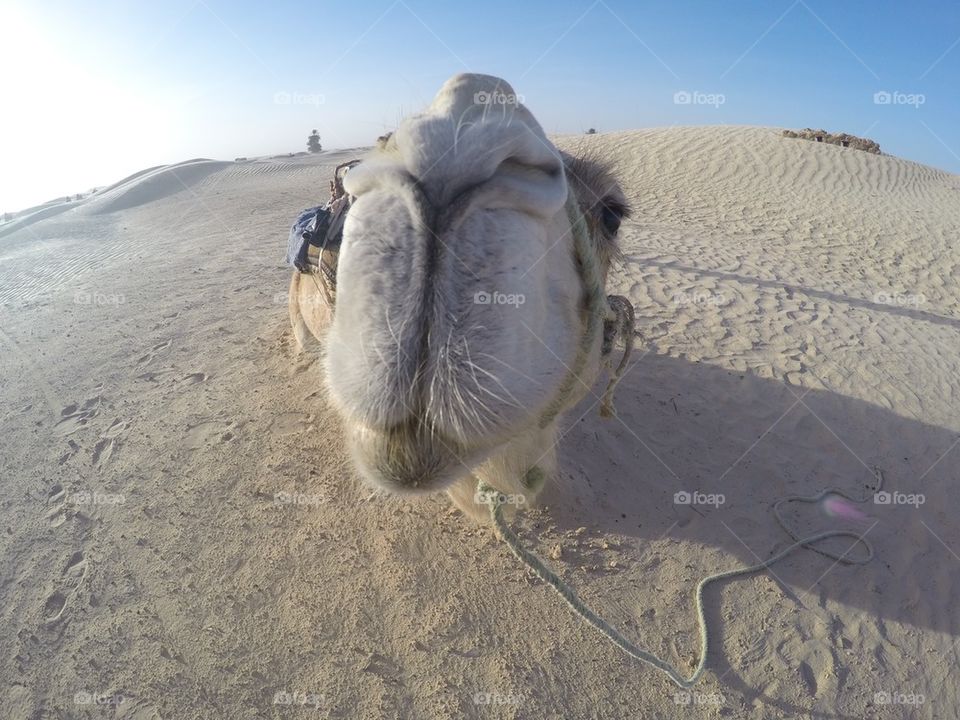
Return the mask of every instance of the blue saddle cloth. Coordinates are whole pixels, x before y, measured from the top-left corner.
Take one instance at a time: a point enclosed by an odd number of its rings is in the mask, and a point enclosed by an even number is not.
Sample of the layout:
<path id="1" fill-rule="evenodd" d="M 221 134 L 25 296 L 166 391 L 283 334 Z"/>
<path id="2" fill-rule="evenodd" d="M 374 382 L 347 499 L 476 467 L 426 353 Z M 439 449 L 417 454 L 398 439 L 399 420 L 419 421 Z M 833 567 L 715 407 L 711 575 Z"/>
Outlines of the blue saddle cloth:
<path id="1" fill-rule="evenodd" d="M 302 211 L 290 228 L 287 252 L 287 263 L 299 271 L 304 272 L 311 272 L 315 267 L 315 263 L 311 264 L 309 257 L 310 245 L 319 249 L 327 235 L 332 215 L 326 206 L 317 206 Z"/>

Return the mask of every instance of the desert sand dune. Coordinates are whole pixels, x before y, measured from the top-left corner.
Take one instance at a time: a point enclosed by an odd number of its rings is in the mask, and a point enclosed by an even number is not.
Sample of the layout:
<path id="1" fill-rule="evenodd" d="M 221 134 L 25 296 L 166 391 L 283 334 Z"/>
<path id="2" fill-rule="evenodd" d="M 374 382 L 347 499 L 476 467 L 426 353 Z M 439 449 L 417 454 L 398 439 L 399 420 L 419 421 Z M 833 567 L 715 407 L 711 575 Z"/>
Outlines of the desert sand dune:
<path id="1" fill-rule="evenodd" d="M 113 718 L 280 718 L 309 710 L 273 704 L 288 697 L 333 718 L 550 718 L 689 717 L 944 718 L 960 707 L 955 597 L 960 593 L 960 531 L 952 501 L 960 469 L 960 266 L 960 178 L 898 158 L 781 137 L 776 128 L 666 128 L 555 140 L 614 161 L 634 208 L 609 290 L 630 297 L 637 310 L 637 358 L 619 388 L 617 420 L 597 417 L 601 385 L 565 421 L 559 476 L 515 524 L 521 534 L 589 603 L 639 644 L 688 670 L 699 647 L 692 594 L 699 577 L 768 557 L 790 543 L 769 510 L 776 498 L 834 487 L 868 498 L 882 474 L 885 489 L 924 503 L 864 504 L 877 557 L 865 567 L 842 567 L 814 552 L 800 551 L 765 573 L 725 583 L 706 594 L 714 634 L 707 674 L 686 706 L 664 676 L 630 660 L 569 613 L 548 587 L 528 575 L 488 529 L 471 526 L 442 496 L 413 499 L 376 495 L 355 479 L 322 391 L 317 360 L 294 355 L 286 313 L 285 230 L 298 210 L 324 200 L 331 171 L 346 153 L 223 163 L 200 161 L 154 169 L 0 239 L 0 414 L 3 579 L 0 585 L 0 703 L 9 718 L 102 717 L 103 707 L 75 703 L 77 692 L 122 699 Z M 802 531 L 838 527 L 819 507 L 798 507 L 789 518 Z M 681 491 L 725 496 L 723 504 L 694 506 L 674 502 Z M 876 693 L 920 697 L 920 704 L 884 704 Z"/>
<path id="2" fill-rule="evenodd" d="M 168 196 L 185 190 L 189 191 L 191 187 L 211 174 L 235 164 L 231 162 L 198 159 L 176 164 L 160 167 L 141 175 L 137 175 L 127 181 L 100 192 L 83 208 L 89 213 L 108 213 L 129 209 L 148 202 L 154 202 Z"/>
<path id="3" fill-rule="evenodd" d="M 76 202 L 63 199 L 49 202 L 49 203 L 17 213 L 15 217 L 0 226 L 0 238 L 22 229 L 41 220 L 52 217 L 75 207 Z"/>

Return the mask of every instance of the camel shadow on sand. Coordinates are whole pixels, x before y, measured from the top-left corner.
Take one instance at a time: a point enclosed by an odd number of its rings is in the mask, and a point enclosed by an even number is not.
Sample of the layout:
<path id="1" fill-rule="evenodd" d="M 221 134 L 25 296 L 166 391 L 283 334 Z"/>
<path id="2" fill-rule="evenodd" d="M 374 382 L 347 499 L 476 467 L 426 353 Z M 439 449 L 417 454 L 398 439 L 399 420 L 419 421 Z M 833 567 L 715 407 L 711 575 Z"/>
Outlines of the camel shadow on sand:
<path id="1" fill-rule="evenodd" d="M 941 325 L 955 329 L 960 329 L 960 320 L 917 309 L 908 305 L 898 305 L 895 301 L 898 295 L 892 292 L 878 293 L 873 300 L 864 299 L 782 282 L 762 279 L 757 277 L 687 265 L 675 262 L 667 262 L 644 258 L 645 265 L 729 281 L 755 286 L 780 292 L 795 293 L 828 301 L 834 303 L 907 318 L 918 321 Z M 909 299 L 901 296 L 904 300 Z"/>
<path id="2" fill-rule="evenodd" d="M 876 558 L 866 566 L 844 566 L 812 551 L 800 550 L 767 570 L 798 608 L 823 613 L 826 601 L 854 609 L 886 639 L 886 624 L 893 622 L 932 632 L 960 636 L 959 622 L 949 603 L 960 568 L 960 528 L 953 518 L 953 487 L 960 470 L 960 433 L 899 415 L 884 408 L 827 390 L 811 390 L 699 363 L 649 353 L 627 374 L 618 391 L 616 419 L 602 420 L 595 411 L 596 396 L 587 398 L 566 417 L 560 451 L 561 475 L 541 496 L 559 533 L 585 526 L 593 533 L 626 535 L 653 544 L 666 538 L 702 546 L 706 555 L 715 548 L 736 559 L 718 569 L 758 563 L 791 543 L 772 515 L 772 502 L 785 495 L 814 495 L 828 487 L 842 488 L 850 496 L 871 498 L 858 508 L 868 515 Z M 817 712 L 767 695 L 747 683 L 723 652 L 725 624 L 717 610 L 720 594 L 745 579 L 732 579 L 707 590 L 706 605 L 712 636 L 708 668 L 730 689 L 741 693 L 747 702 L 762 702 L 785 712 L 817 717 L 845 717 Z M 791 524 L 804 534 L 843 527 L 813 504 L 784 512 Z M 695 506 L 676 502 L 675 493 L 723 494 L 724 504 Z M 885 490 L 899 494 L 889 505 L 875 502 L 876 468 L 882 472 Z M 836 552 L 863 553 L 847 538 L 829 540 Z M 697 578 L 715 570 L 692 568 L 691 595 Z"/>

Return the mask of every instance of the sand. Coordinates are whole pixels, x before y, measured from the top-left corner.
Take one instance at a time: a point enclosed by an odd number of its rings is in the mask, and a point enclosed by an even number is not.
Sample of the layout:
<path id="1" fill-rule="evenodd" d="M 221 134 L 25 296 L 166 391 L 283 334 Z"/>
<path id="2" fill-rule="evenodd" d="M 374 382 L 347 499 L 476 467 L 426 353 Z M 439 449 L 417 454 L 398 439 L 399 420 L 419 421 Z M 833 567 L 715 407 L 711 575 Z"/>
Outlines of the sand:
<path id="1" fill-rule="evenodd" d="M 356 479 L 344 451 L 342 434 L 321 394 L 318 363 L 294 353 L 286 315 L 285 232 L 296 211 L 324 199 L 332 167 L 353 152 L 234 162 L 196 161 L 148 170 L 58 211 L 0 226 L 0 388 L 2 392 L 0 479 L 0 715 L 17 720 L 56 718 L 663 718 L 700 717 L 947 718 L 960 712 L 956 598 L 960 593 L 960 530 L 951 490 L 960 479 L 960 249 L 960 178 L 901 159 L 781 137 L 777 128 L 667 128 L 557 140 L 615 160 L 636 212 L 624 229 L 624 258 L 610 282 L 637 305 L 639 351 L 618 393 L 619 419 L 603 420 L 596 413 L 601 387 L 564 421 L 560 476 L 516 524 L 521 536 L 627 636 L 689 671 L 699 650 L 692 593 L 700 576 L 766 558 L 790 542 L 769 511 L 776 498 L 834 487 L 869 497 L 881 473 L 894 502 L 862 505 L 878 557 L 866 566 L 846 567 L 813 552 L 799 552 L 765 573 L 724 583 L 706 593 L 714 629 L 708 673 L 692 695 L 681 695 L 661 674 L 627 658 L 568 612 L 549 588 L 528 574 L 486 528 L 473 527 L 440 496 L 409 500 L 373 493 Z M 838 527 L 840 521 L 811 506 L 788 513 L 804 531 Z M 723 496 L 723 504 L 678 505 L 676 492 Z"/>

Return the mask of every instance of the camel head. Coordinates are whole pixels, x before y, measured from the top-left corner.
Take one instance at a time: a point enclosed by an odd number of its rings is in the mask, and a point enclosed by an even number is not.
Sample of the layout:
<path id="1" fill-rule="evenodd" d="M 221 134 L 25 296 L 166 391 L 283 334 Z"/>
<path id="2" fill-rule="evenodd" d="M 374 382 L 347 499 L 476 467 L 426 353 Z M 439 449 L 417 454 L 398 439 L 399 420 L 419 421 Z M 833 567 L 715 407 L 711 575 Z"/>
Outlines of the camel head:
<path id="1" fill-rule="evenodd" d="M 614 234 L 627 207 L 619 187 L 597 164 L 561 155 L 507 83 L 491 76 L 464 74 L 448 80 L 425 112 L 407 119 L 347 176 L 345 188 L 355 199 L 346 221 L 337 271 L 337 306 L 327 340 L 325 371 L 330 397 L 345 421 L 351 452 L 363 477 L 393 492 L 430 492 L 443 489 L 518 435 L 537 425 L 557 402 L 576 402 L 599 370 L 600 337 L 593 338 L 583 353 L 586 306 L 583 272 L 574 249 L 577 222 L 594 248 L 602 284 L 616 246 Z"/>

